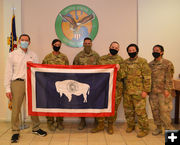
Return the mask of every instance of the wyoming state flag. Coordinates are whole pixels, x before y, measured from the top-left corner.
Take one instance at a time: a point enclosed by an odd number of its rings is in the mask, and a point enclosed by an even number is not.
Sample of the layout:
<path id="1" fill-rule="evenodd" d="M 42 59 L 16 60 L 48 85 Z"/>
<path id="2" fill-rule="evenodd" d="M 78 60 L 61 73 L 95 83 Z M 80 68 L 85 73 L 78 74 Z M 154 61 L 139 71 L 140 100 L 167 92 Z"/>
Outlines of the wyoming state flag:
<path id="1" fill-rule="evenodd" d="M 27 89 L 28 111 L 29 115 L 46 116 L 57 116 L 80 117 L 95 117 L 110 116 L 114 115 L 115 99 L 116 78 L 117 72 L 115 65 L 94 65 L 80 66 L 72 65 L 74 66 L 39 64 L 27 63 Z"/>

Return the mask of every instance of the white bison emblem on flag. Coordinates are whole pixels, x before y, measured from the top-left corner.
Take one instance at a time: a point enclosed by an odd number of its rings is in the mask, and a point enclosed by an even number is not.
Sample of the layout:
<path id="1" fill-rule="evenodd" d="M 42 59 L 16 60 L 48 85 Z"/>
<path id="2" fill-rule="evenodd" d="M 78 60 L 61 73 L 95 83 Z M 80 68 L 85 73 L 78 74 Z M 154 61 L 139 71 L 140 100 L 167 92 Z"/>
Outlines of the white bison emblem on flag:
<path id="1" fill-rule="evenodd" d="M 89 85 L 85 83 L 81 83 L 77 81 L 71 80 L 66 80 L 62 81 L 59 81 L 55 82 L 56 89 L 57 91 L 60 95 L 61 98 L 63 94 L 67 97 L 69 102 L 72 100 L 72 95 L 74 95 L 78 96 L 83 95 L 84 100 L 83 103 L 86 103 L 87 101 L 87 95 L 89 95 L 90 91 L 90 87 Z"/>

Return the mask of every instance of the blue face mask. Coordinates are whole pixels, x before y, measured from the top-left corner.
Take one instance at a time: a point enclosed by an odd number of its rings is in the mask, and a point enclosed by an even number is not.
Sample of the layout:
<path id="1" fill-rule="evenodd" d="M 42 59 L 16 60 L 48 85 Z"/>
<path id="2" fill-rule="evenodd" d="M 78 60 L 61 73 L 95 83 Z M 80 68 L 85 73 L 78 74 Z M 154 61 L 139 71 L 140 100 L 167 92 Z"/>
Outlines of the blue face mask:
<path id="1" fill-rule="evenodd" d="M 25 41 L 21 41 L 20 45 L 21 47 L 22 48 L 27 49 L 28 48 L 29 42 Z"/>

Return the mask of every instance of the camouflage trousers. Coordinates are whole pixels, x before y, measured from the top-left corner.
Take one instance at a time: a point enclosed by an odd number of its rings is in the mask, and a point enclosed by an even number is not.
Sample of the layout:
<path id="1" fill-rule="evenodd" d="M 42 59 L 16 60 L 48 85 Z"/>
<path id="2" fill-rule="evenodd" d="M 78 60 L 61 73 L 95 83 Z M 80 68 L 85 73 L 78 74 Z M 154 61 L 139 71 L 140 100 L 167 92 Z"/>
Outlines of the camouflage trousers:
<path id="1" fill-rule="evenodd" d="M 158 93 L 150 93 L 149 98 L 150 103 L 153 116 L 155 125 L 159 126 L 163 126 L 166 129 L 171 129 L 172 125 L 171 127 L 171 118 L 170 114 L 172 110 L 172 96 L 170 95 L 167 97 L 164 96 L 164 94 Z"/>
<path id="2" fill-rule="evenodd" d="M 149 126 L 148 119 L 146 111 L 146 98 L 143 98 L 139 95 L 132 95 L 124 94 L 123 103 L 125 115 L 125 117 L 127 121 L 127 125 L 130 127 L 135 127 L 135 117 L 137 117 L 137 124 L 138 130 L 144 131 L 148 131 L 149 130 Z"/>

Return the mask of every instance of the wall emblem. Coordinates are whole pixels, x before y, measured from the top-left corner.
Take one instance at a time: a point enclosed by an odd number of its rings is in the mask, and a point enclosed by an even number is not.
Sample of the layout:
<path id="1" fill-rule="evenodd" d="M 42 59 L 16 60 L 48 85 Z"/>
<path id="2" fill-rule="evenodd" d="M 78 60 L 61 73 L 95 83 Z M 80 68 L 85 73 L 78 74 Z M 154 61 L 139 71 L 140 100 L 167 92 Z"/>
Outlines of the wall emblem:
<path id="1" fill-rule="evenodd" d="M 69 46 L 74 47 L 82 47 L 83 45 L 83 41 L 85 37 L 89 37 L 93 40 L 96 36 L 98 31 L 98 21 L 97 17 L 93 11 L 89 8 L 87 6 L 81 5 L 71 5 L 61 10 L 56 19 L 55 26 L 56 33 L 59 39 L 64 43 Z"/>

